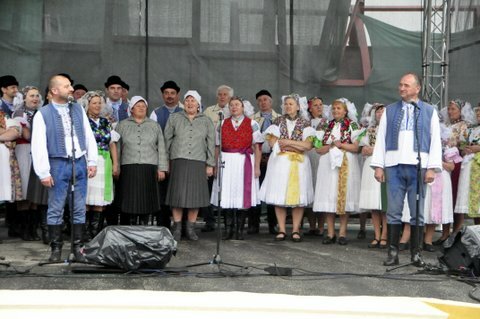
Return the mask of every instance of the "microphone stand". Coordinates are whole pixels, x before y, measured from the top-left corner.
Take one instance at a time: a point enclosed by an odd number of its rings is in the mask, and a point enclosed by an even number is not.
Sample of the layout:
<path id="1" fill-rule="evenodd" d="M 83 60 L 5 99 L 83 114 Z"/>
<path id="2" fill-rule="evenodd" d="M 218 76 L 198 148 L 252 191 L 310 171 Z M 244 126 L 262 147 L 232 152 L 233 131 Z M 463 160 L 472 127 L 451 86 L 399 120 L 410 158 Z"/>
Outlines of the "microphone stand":
<path id="1" fill-rule="evenodd" d="M 219 118 L 219 125 L 218 129 L 219 141 L 219 149 L 217 161 L 217 173 L 216 180 L 218 188 L 217 189 L 217 212 L 216 221 L 217 225 L 216 248 L 216 252 L 211 261 L 206 263 L 201 263 L 189 265 L 186 266 L 187 268 L 213 264 L 215 264 L 219 266 L 223 264 L 224 265 L 232 266 L 240 268 L 246 268 L 245 266 L 229 263 L 224 262 L 221 257 L 220 252 L 221 239 L 222 235 L 221 230 L 221 221 L 222 209 L 221 205 L 222 183 L 222 176 L 224 165 L 225 164 L 222 158 L 222 125 L 224 118 L 224 114 L 221 110 L 218 114 Z"/>
<path id="2" fill-rule="evenodd" d="M 420 252 L 420 246 L 423 242 L 422 237 L 423 234 L 420 234 L 419 224 L 420 204 L 420 196 L 424 197 L 422 183 L 423 183 L 421 171 L 422 169 L 420 149 L 420 145 L 418 131 L 418 121 L 420 113 L 420 108 L 415 101 L 408 102 L 414 106 L 414 112 L 415 116 L 414 127 L 416 140 L 417 152 L 417 166 L 416 164 L 417 172 L 416 199 L 416 203 L 415 210 L 416 208 L 415 223 L 415 232 L 410 236 L 415 236 L 418 247 L 415 247 L 416 250 L 412 258 L 411 262 L 391 268 L 385 270 L 388 272 L 411 265 L 415 265 L 419 267 L 424 267 L 425 263 L 422 256 Z"/>

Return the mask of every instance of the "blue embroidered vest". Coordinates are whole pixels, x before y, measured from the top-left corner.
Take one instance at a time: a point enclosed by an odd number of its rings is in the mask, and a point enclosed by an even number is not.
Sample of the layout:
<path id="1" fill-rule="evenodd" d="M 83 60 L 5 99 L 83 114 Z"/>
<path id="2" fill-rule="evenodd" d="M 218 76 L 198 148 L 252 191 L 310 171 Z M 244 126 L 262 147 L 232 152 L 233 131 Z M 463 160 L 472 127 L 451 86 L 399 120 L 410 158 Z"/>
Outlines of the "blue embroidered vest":
<path id="1" fill-rule="evenodd" d="M 404 115 L 404 111 L 402 105 L 402 101 L 399 101 L 386 107 L 387 124 L 386 141 L 386 151 L 398 150 L 398 139 L 401 123 Z M 419 100 L 418 105 L 420 110 L 415 109 L 414 114 L 416 119 L 418 115 L 418 122 L 417 131 L 420 141 L 420 152 L 428 153 L 430 149 L 431 131 L 431 120 L 434 109 L 433 106 Z M 414 131 L 414 139 L 413 148 L 416 153 L 417 150 L 417 135 Z"/>
<path id="2" fill-rule="evenodd" d="M 55 107 L 50 103 L 40 109 L 40 111 L 44 120 L 46 127 L 47 147 L 49 158 L 59 157 L 66 158 L 67 154 L 65 143 L 65 139 L 70 137 L 65 137 L 62 119 Z M 75 132 L 80 145 L 81 151 L 86 151 L 86 139 L 83 127 L 83 110 L 79 104 L 74 103 L 72 107 L 72 116 Z"/>

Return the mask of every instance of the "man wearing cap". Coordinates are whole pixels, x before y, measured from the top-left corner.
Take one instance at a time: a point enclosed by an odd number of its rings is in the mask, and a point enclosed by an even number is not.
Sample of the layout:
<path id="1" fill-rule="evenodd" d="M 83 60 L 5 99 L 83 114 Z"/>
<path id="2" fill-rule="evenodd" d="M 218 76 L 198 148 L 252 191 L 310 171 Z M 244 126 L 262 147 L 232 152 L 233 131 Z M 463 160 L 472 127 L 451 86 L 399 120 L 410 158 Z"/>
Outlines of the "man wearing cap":
<path id="1" fill-rule="evenodd" d="M 0 85 L 2 93 L 1 104 L 0 109 L 10 118 L 14 110 L 13 101 L 18 91 L 18 86 L 19 84 L 15 77 L 11 75 L 7 75 L 0 77 Z"/>
<path id="2" fill-rule="evenodd" d="M 72 178 L 72 172 L 73 160 L 75 163 L 75 177 L 73 210 L 73 220 L 74 256 L 77 261 L 84 261 L 80 248 L 83 228 L 85 223 L 87 182 L 87 177 L 94 177 L 96 173 L 97 151 L 97 145 L 90 127 L 89 121 L 83 109 L 79 104 L 70 102 L 73 89 L 68 78 L 57 74 L 49 80 L 49 90 L 52 96 L 51 102 L 39 110 L 34 117 L 31 150 L 34 170 L 44 186 L 48 188 L 48 201 L 47 222 L 52 251 L 49 261 L 56 262 L 61 261 L 61 250 L 63 245 L 62 232 L 63 215 L 65 202 L 69 193 L 69 183 Z"/>
<path id="3" fill-rule="evenodd" d="M 74 92 L 73 91 L 73 96 L 75 100 L 76 101 L 77 101 L 84 95 L 88 92 L 88 89 L 82 84 L 76 84 L 73 86 Z"/>
<path id="4" fill-rule="evenodd" d="M 130 102 L 129 97 L 128 99 L 129 91 L 130 87 L 126 82 L 122 81 L 122 91 L 121 98 L 123 103 L 125 103 L 129 104 Z"/>
<path id="5" fill-rule="evenodd" d="M 179 103 L 179 97 L 180 87 L 173 81 L 169 80 L 164 83 L 160 89 L 162 94 L 162 97 L 164 101 L 164 105 L 156 108 L 151 112 L 150 118 L 158 123 L 161 127 L 163 132 L 165 128 L 168 119 L 171 114 L 178 112 L 182 110 Z"/>
<path id="6" fill-rule="evenodd" d="M 179 97 L 180 87 L 174 81 L 170 80 L 164 83 L 160 89 L 164 103 L 163 105 L 154 109 L 149 117 L 158 123 L 163 131 L 164 131 L 167 122 L 171 114 L 182 111 L 179 101 Z M 170 207 L 164 204 L 164 199 L 162 195 L 162 202 L 161 211 L 157 213 L 156 217 L 158 226 L 162 226 L 170 228 L 171 220 L 170 222 L 171 211 Z M 160 182 L 161 194 L 166 194 L 168 186 L 168 176 L 164 181 Z"/>
<path id="7" fill-rule="evenodd" d="M 122 90 L 123 92 L 122 83 L 124 86 L 124 83 L 120 77 L 116 75 L 109 76 L 105 83 L 105 87 L 107 98 L 107 104 L 112 107 L 113 111 L 113 122 L 119 122 L 129 117 L 128 109 L 128 103 L 122 102 Z"/>
<path id="8" fill-rule="evenodd" d="M 262 133 L 271 125 L 276 118 L 280 115 L 273 110 L 272 105 L 272 94 L 267 90 L 263 89 L 256 93 L 256 100 L 259 108 L 259 112 L 255 113 L 252 118 L 259 124 Z M 261 205 L 257 205 L 256 207 L 251 207 L 248 220 L 248 233 L 259 233 L 259 227 L 261 211 Z M 260 183 L 262 182 L 265 176 L 268 161 L 271 149 L 268 143 L 262 143 L 262 157 L 260 165 L 261 172 L 260 179 Z M 269 232 L 272 234 L 276 234 L 275 228 L 276 222 L 275 211 L 273 205 L 267 205 L 267 217 L 269 228 Z"/>

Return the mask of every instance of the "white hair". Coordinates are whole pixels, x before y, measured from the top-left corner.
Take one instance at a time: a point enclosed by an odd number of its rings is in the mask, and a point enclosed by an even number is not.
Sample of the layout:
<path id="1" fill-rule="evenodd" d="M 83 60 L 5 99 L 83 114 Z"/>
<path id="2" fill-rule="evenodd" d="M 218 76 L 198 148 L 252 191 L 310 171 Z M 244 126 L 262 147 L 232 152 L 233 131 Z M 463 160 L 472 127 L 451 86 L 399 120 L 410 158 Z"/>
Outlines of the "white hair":
<path id="1" fill-rule="evenodd" d="M 220 85 L 217 89 L 216 94 L 218 95 L 219 92 L 224 90 L 228 91 L 229 97 L 233 97 L 234 93 L 234 92 L 233 88 L 230 87 L 226 85 Z"/>

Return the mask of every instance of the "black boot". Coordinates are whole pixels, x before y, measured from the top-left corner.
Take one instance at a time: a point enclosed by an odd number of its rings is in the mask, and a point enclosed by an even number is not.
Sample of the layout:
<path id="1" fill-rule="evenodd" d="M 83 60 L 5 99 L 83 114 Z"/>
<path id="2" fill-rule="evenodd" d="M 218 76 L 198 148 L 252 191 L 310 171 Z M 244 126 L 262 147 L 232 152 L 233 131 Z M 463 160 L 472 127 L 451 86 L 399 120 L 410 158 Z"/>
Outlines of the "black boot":
<path id="1" fill-rule="evenodd" d="M 243 236 L 245 223 L 247 212 L 246 210 L 240 210 L 242 211 L 237 211 L 237 215 L 236 230 L 236 239 L 239 240 L 244 240 L 244 234 Z"/>
<path id="2" fill-rule="evenodd" d="M 30 218 L 30 212 L 28 211 L 17 211 L 18 214 L 20 222 L 21 236 L 22 240 L 27 241 L 32 241 L 29 230 Z"/>
<path id="3" fill-rule="evenodd" d="M 402 224 L 387 224 L 387 228 L 388 244 L 389 244 L 388 249 L 388 256 L 386 261 L 384 261 L 383 265 L 386 266 L 390 266 L 397 265 L 399 264 L 399 260 L 398 255 L 399 251 L 398 247 L 400 238 L 400 233 L 402 228 Z"/>
<path id="4" fill-rule="evenodd" d="M 104 217 L 103 212 L 92 211 L 91 223 L 90 230 L 90 237 L 93 238 L 103 229 L 103 223 Z"/>
<path id="5" fill-rule="evenodd" d="M 174 222 L 171 228 L 171 232 L 173 237 L 175 241 L 179 242 L 181 239 L 181 233 L 182 223 L 180 222 Z"/>
<path id="6" fill-rule="evenodd" d="M 234 214 L 232 210 L 224 210 L 225 214 L 225 233 L 222 239 L 227 240 L 229 240 L 233 238 L 234 236 L 234 229 L 235 225 L 234 218 L 233 214 Z"/>
<path id="7" fill-rule="evenodd" d="M 49 236 L 51 239 L 50 245 L 52 250 L 51 255 L 49 259 L 50 262 L 60 262 L 61 260 L 61 255 L 63 243 L 63 236 L 62 232 L 63 228 L 63 225 L 48 225 L 48 230 Z"/>
<path id="8" fill-rule="evenodd" d="M 277 234 L 276 226 L 277 224 L 276 216 L 274 206 L 270 205 L 267 205 L 267 219 L 269 231 L 270 234 L 275 235 Z"/>
<path id="9" fill-rule="evenodd" d="M 6 211 L 6 215 L 5 222 L 8 227 L 8 237 L 21 237 L 21 226 L 20 228 L 21 219 L 19 216 L 17 209 L 16 203 L 6 203 L 5 205 Z"/>
<path id="10" fill-rule="evenodd" d="M 410 239 L 411 245 L 410 249 L 411 253 L 411 261 L 413 265 L 420 268 L 425 266 L 425 263 L 421 255 L 422 246 L 421 243 L 423 242 L 423 238 L 424 234 L 423 235 L 424 227 L 422 226 L 417 226 L 411 225 L 411 232 Z M 417 234 L 417 230 L 418 232 L 418 237 Z"/>
<path id="11" fill-rule="evenodd" d="M 83 243 L 89 242 L 92 238 L 91 234 L 92 220 L 93 211 L 88 211 L 87 209 L 85 216 L 85 223 L 82 230 L 82 235 L 81 239 Z"/>
<path id="12" fill-rule="evenodd" d="M 193 222 L 187 221 L 186 226 L 186 236 L 189 240 L 193 241 L 197 241 L 198 239 L 198 237 L 195 231 L 195 222 Z"/>
<path id="13" fill-rule="evenodd" d="M 41 239 L 38 234 L 37 231 L 40 221 L 40 216 L 38 211 L 36 210 L 30 210 L 30 218 L 31 222 L 29 226 L 29 230 L 30 236 L 33 241 L 37 241 L 41 240 Z"/>
<path id="14" fill-rule="evenodd" d="M 138 224 L 142 226 L 148 226 L 149 224 L 149 216 L 151 215 L 147 214 L 142 214 L 138 216 L 139 218 L 139 220 Z"/>
<path id="15" fill-rule="evenodd" d="M 71 261 L 80 262 L 86 262 L 86 260 L 81 250 L 83 241 L 83 232 L 85 228 L 85 224 L 74 224 L 73 227 L 73 248 L 74 260 Z"/>
<path id="16" fill-rule="evenodd" d="M 47 224 L 47 207 L 43 206 L 42 206 L 38 208 L 40 216 L 40 225 L 42 236 L 41 234 L 43 244 L 48 245 L 50 242 L 49 234 Z"/>
<path id="17" fill-rule="evenodd" d="M 259 232 L 260 217 L 261 211 L 261 205 L 255 207 L 251 207 L 248 211 L 248 228 L 247 233 L 250 234 L 258 234 Z"/>

